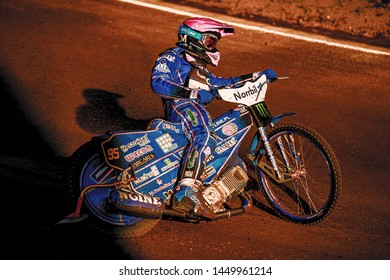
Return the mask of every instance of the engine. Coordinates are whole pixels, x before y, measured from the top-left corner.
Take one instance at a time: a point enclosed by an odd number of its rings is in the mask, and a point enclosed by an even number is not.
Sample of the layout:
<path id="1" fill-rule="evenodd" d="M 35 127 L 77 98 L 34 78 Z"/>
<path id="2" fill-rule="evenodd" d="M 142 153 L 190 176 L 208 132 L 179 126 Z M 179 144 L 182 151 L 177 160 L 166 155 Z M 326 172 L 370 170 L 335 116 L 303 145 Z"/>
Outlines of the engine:
<path id="1" fill-rule="evenodd" d="M 222 205 L 224 203 L 240 193 L 244 188 L 247 184 L 249 178 L 245 171 L 239 166 L 235 166 L 230 168 L 223 173 L 219 179 L 209 186 L 205 187 L 203 191 L 203 195 L 206 201 L 214 210 L 218 210 Z"/>

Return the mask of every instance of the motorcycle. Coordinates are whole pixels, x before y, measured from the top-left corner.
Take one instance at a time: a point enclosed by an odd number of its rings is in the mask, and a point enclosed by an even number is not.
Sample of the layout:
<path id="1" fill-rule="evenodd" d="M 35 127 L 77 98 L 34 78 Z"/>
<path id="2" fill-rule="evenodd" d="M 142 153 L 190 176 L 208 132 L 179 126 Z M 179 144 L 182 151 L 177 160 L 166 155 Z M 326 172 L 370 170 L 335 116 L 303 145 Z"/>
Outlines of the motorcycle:
<path id="1" fill-rule="evenodd" d="M 184 151 L 189 143 L 180 123 L 171 123 L 159 117 L 150 121 L 146 130 L 132 130 L 110 131 L 95 137 L 77 149 L 70 158 L 70 164 L 66 180 L 66 186 L 76 206 L 75 211 L 64 218 L 60 223 L 70 223 L 88 219 L 91 225 L 112 237 L 121 238 L 142 236 L 154 228 L 161 219 L 171 219 L 196 223 L 228 218 L 247 213 L 253 206 L 252 196 L 261 193 L 274 211 L 284 220 L 295 223 L 311 225 L 322 221 L 332 213 L 336 205 L 341 188 L 341 172 L 336 156 L 328 142 L 317 132 L 305 125 L 296 123 L 284 124 L 277 124 L 282 118 L 292 116 L 296 113 L 284 113 L 272 116 L 265 102 L 265 98 L 269 83 L 288 78 L 287 76 L 268 80 L 264 74 L 256 79 L 233 86 L 218 89 L 220 98 L 226 102 L 235 103 L 235 107 L 212 121 L 218 141 L 215 151 L 208 157 L 204 174 L 204 183 L 203 196 L 210 207 L 216 214 L 215 218 L 209 219 L 197 215 L 192 212 L 175 210 L 171 206 L 171 199 L 175 192 Z M 241 145 L 253 126 L 257 129 L 250 144 L 245 161 L 238 156 Z"/>

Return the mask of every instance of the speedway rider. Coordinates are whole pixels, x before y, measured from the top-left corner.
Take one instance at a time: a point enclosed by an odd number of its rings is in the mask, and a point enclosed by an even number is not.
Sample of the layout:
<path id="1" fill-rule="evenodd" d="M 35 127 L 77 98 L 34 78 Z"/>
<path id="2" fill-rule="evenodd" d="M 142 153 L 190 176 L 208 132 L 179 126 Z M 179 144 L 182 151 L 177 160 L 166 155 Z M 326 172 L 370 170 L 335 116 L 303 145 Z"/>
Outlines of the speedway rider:
<path id="1" fill-rule="evenodd" d="M 206 69 L 207 65 L 217 66 L 221 54 L 216 48 L 217 42 L 224 36 L 233 35 L 234 28 L 212 19 L 206 18 L 191 18 L 184 21 L 178 31 L 178 41 L 175 47 L 162 52 L 157 59 L 152 70 L 151 85 L 153 92 L 162 98 L 165 116 L 168 121 L 181 123 L 186 135 L 189 139 L 190 144 L 185 151 L 181 167 L 181 179 L 176 187 L 177 191 L 172 198 L 172 208 L 181 211 L 187 211 L 203 217 L 211 219 L 215 217 L 215 213 L 207 204 L 202 195 L 204 175 L 204 169 L 207 158 L 215 150 L 217 141 L 213 128 L 212 120 L 206 108 L 207 104 L 219 97 L 217 87 L 233 85 L 244 80 L 252 80 L 265 73 L 268 78 L 276 78 L 276 73 L 270 69 L 236 77 L 226 78 L 216 77 Z M 203 84 L 194 83 L 195 80 Z"/>

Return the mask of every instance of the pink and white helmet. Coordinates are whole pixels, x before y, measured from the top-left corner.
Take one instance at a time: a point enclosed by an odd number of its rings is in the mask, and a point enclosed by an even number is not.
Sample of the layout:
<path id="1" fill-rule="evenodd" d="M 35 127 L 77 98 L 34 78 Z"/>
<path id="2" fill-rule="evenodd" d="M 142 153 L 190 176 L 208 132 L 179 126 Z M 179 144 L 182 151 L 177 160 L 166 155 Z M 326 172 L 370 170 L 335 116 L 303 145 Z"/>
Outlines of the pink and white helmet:
<path id="1" fill-rule="evenodd" d="M 178 36 L 178 41 L 177 45 L 184 48 L 199 62 L 203 64 L 209 64 L 216 66 L 220 59 L 220 54 L 216 47 L 217 43 L 222 37 L 234 34 L 234 28 L 212 19 L 206 18 L 192 18 L 184 21 L 182 25 L 179 27 Z"/>

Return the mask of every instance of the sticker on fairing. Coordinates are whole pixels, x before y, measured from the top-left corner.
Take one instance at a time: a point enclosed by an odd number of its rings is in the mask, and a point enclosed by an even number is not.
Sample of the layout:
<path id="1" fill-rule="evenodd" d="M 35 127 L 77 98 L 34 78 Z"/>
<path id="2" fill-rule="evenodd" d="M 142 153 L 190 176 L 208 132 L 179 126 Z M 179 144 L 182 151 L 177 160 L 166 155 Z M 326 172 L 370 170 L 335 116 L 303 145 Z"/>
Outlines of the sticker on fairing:
<path id="1" fill-rule="evenodd" d="M 132 148 L 138 145 L 138 146 L 143 147 L 148 144 L 150 143 L 150 141 L 147 134 L 143 135 L 145 136 L 140 137 L 129 143 L 124 145 L 120 145 L 121 150 L 125 153 L 129 151 Z"/>
<path id="2" fill-rule="evenodd" d="M 137 168 L 153 160 L 157 157 L 154 153 L 149 153 L 151 154 L 148 154 L 137 160 L 132 163 L 131 165 L 133 168 Z"/>
<path id="3" fill-rule="evenodd" d="M 222 99 L 228 102 L 237 103 L 243 104 L 249 106 L 264 101 L 267 88 L 267 80 L 266 75 L 263 75 L 254 82 L 248 81 L 242 86 L 233 88 L 219 89 L 218 91 Z"/>
<path id="4" fill-rule="evenodd" d="M 143 156 L 147 154 L 148 153 L 152 152 L 153 150 L 152 146 L 148 145 L 144 146 L 146 147 L 141 147 L 141 148 L 126 155 L 124 157 L 127 162 L 130 162 Z"/>
<path id="5" fill-rule="evenodd" d="M 114 169 L 106 164 L 107 163 L 102 163 L 90 176 L 91 179 L 95 182 L 100 184 Z"/>
<path id="6" fill-rule="evenodd" d="M 222 133 L 227 136 L 231 136 L 237 133 L 238 129 L 238 126 L 234 123 L 230 123 L 226 124 L 226 125 L 222 127 Z"/>
<path id="7" fill-rule="evenodd" d="M 165 154 L 169 152 L 178 148 L 178 144 L 177 143 L 173 143 L 175 142 L 171 135 L 167 133 L 166 133 L 155 139 L 156 142 Z"/>
<path id="8" fill-rule="evenodd" d="M 237 141 L 234 137 L 228 140 L 229 141 L 224 142 L 220 145 L 216 147 L 215 151 L 217 154 L 221 154 L 232 147 L 237 143 Z"/>

